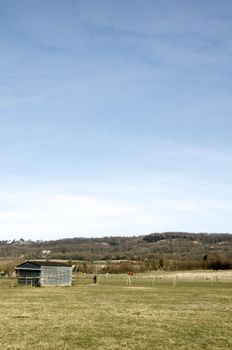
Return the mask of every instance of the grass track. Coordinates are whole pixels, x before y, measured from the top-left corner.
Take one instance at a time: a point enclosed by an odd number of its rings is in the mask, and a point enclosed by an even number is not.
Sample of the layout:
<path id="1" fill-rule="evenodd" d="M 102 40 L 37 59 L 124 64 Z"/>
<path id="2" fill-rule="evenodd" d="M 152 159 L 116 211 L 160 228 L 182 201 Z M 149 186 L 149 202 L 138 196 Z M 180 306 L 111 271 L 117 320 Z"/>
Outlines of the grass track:
<path id="1" fill-rule="evenodd" d="M 93 285 L 90 279 L 79 280 L 73 287 L 59 287 L 39 288 L 23 287 L 11 288 L 9 280 L 0 280 L 0 350 L 7 350 L 62 349 L 67 350 L 79 349 L 113 350 L 130 349 L 143 350 L 178 349 L 208 349 L 212 350 L 221 349 L 232 349 L 232 282 L 213 283 L 209 281 L 178 281 L 175 287 L 170 280 L 158 280 L 152 285 L 151 279 L 141 276 L 132 279 L 132 286 L 127 285 L 127 276 L 112 276 L 107 279 L 102 278 L 97 285 Z"/>

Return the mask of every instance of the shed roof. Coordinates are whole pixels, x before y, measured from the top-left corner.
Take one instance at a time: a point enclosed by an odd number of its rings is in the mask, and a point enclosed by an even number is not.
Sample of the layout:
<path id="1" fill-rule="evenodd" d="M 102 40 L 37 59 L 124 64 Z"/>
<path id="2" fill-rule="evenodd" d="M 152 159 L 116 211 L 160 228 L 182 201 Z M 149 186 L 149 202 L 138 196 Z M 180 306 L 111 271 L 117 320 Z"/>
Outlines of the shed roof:
<path id="1" fill-rule="evenodd" d="M 49 261 L 43 260 L 45 261 L 41 260 L 42 261 L 34 260 L 28 260 L 24 262 L 18 265 L 17 264 L 17 268 L 19 268 L 27 263 L 31 263 L 38 266 L 59 266 L 70 267 L 70 266 L 63 262 Z"/>

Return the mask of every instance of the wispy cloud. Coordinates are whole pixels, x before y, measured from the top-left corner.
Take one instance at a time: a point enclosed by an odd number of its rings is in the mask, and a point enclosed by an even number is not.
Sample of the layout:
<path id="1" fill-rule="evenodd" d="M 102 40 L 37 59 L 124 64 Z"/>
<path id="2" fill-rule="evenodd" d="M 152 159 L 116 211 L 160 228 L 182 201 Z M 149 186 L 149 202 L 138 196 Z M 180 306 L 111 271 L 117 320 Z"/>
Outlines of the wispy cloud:
<path id="1" fill-rule="evenodd" d="M 195 193 L 194 188 L 188 192 L 181 192 L 170 182 L 159 184 L 159 190 L 144 188 L 137 189 L 129 186 L 123 187 L 118 186 L 118 195 L 103 186 L 99 193 L 85 194 L 77 191 L 71 192 L 55 188 L 51 190 L 43 188 L 19 190 L 15 189 L 0 192 L 0 226 L 1 238 L 18 237 L 48 239 L 63 237 L 81 236 L 126 234 L 131 235 L 156 231 L 179 230 L 199 231 L 204 230 L 220 231 L 220 227 L 217 222 L 228 216 L 223 230 L 229 231 L 232 203 L 232 197 L 225 198 L 217 191 L 209 196 L 209 190 L 205 193 Z"/>
<path id="2" fill-rule="evenodd" d="M 115 223 L 119 218 L 123 218 L 138 211 L 136 204 L 114 200 L 105 200 L 101 198 L 88 196 L 49 192 L 33 191 L 24 192 L 18 191 L 0 192 L 0 231 L 3 236 L 9 234 L 20 234 L 28 237 L 37 235 L 45 238 L 47 233 L 50 232 L 49 235 L 65 234 L 68 235 L 84 233 L 85 234 L 101 230 L 101 225 L 105 226 L 105 220 L 109 226 L 109 222 Z M 110 226 L 107 231 L 110 233 Z M 6 205 L 9 208 L 6 210 Z"/>

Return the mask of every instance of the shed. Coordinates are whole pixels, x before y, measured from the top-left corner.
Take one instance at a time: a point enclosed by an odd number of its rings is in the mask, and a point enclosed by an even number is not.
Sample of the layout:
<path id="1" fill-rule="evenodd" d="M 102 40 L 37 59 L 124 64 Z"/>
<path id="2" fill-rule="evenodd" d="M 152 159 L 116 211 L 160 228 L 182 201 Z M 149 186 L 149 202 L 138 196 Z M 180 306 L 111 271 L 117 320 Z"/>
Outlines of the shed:
<path id="1" fill-rule="evenodd" d="M 26 285 L 35 286 L 71 286 L 72 282 L 72 268 L 66 264 L 61 262 L 45 261 L 27 261 L 15 267 L 18 280 L 18 284 L 26 286 Z"/>

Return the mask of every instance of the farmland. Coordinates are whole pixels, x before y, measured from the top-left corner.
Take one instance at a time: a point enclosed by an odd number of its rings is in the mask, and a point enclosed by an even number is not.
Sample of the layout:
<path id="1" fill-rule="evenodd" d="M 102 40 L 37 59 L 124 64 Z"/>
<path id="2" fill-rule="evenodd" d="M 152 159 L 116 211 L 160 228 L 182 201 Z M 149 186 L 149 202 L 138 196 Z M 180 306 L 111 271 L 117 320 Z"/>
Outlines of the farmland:
<path id="1" fill-rule="evenodd" d="M 98 276 L 98 284 L 93 284 L 90 276 L 84 275 L 74 281 L 73 287 L 50 287 L 46 288 L 14 287 L 15 281 L 3 278 L 0 281 L 0 306 L 1 312 L 0 335 L 0 348 L 4 350 L 62 349 L 71 350 L 94 349 L 98 350 L 109 349 L 192 349 L 232 349 L 232 272 L 197 272 L 193 272 L 163 273 L 159 272 L 134 275 L 129 279 L 127 275 L 120 275 Z"/>

